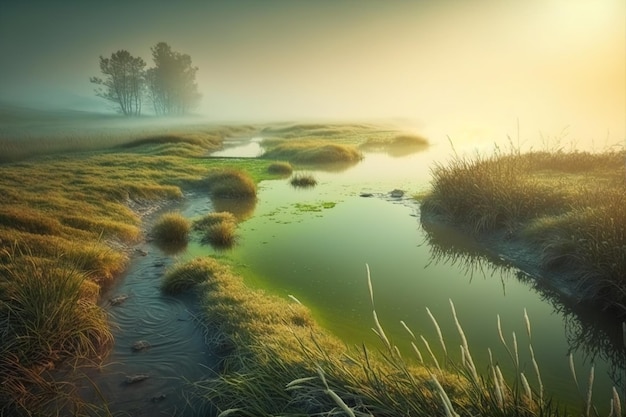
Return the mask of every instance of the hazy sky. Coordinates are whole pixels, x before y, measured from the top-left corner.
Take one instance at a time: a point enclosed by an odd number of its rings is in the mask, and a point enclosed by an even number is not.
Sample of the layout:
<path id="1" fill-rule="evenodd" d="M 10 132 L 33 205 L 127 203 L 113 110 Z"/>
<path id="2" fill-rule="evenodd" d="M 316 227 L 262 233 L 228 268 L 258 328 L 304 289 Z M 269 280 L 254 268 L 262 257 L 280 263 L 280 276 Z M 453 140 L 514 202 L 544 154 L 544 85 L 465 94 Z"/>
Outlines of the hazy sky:
<path id="1" fill-rule="evenodd" d="M 150 62 L 150 46 L 166 40 L 174 50 L 190 54 L 198 68 L 198 84 L 204 97 L 199 110 L 215 120 L 277 120 L 307 118 L 404 118 L 419 121 L 425 129 L 447 126 L 452 134 L 457 127 L 482 135 L 503 126 L 513 134 L 517 118 L 525 131 L 555 134 L 568 125 L 572 135 L 592 136 L 602 141 L 608 132 L 613 142 L 626 139 L 626 2 L 622 0 L 545 0 L 333 1 L 329 0 L 173 1 L 35 1 L 1 0 L 0 5 L 0 101 L 16 101 L 87 109 L 104 101 L 95 97 L 88 77 L 99 74 L 98 58 L 124 48 Z"/>

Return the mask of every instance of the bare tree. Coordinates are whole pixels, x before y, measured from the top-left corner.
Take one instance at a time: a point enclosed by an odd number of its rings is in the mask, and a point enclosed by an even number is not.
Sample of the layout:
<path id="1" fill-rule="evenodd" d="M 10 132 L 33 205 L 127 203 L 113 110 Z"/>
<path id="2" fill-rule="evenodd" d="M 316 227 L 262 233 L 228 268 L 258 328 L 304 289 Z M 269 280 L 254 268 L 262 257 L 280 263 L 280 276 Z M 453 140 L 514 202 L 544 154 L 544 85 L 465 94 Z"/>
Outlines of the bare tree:
<path id="1" fill-rule="evenodd" d="M 129 116 L 138 116 L 141 114 L 143 97 L 145 88 L 145 80 L 146 73 L 144 69 L 146 64 L 142 58 L 134 57 L 126 50 L 120 50 L 112 54 L 110 58 L 105 58 L 100 55 L 100 68 L 104 78 L 91 77 L 89 81 L 99 86 L 96 90 L 96 95 L 117 104 L 122 114 Z"/>
<path id="2" fill-rule="evenodd" d="M 164 115 L 185 114 L 197 106 L 201 97 L 196 82 L 196 73 L 198 68 L 193 66 L 189 55 L 173 51 L 167 43 L 161 41 L 151 49 L 155 67 L 146 70 L 146 78 L 149 96 L 152 101 L 156 115 Z"/>

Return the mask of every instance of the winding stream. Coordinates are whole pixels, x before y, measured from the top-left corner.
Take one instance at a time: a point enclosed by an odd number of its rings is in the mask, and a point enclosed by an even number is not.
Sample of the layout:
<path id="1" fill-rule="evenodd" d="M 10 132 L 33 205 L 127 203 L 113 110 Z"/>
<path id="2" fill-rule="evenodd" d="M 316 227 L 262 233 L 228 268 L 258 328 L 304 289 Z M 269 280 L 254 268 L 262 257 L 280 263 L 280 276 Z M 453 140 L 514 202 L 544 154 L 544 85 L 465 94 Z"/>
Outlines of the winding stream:
<path id="1" fill-rule="evenodd" d="M 371 329 L 372 319 L 365 265 L 370 265 L 377 314 L 390 339 L 409 355 L 411 338 L 400 322 L 406 323 L 418 337 L 424 335 L 437 357 L 443 358 L 437 334 L 426 308 L 436 317 L 450 352 L 458 352 L 460 341 L 451 312 L 453 302 L 480 371 L 486 369 L 489 359 L 488 348 L 510 381 L 514 368 L 497 332 L 497 316 L 501 321 L 504 337 L 511 348 L 515 334 L 519 349 L 520 367 L 534 387 L 537 383 L 528 348 L 531 343 L 539 366 L 546 394 L 579 409 L 585 401 L 572 380 L 567 355 L 572 352 L 582 392 L 586 395 L 586 382 L 592 362 L 595 368 L 594 398 L 599 410 L 606 414 L 613 385 L 624 394 L 626 362 L 620 324 L 610 317 L 562 304 L 535 281 L 503 260 L 482 251 L 474 242 L 449 230 L 439 231 L 421 226 L 419 206 L 410 196 L 427 189 L 432 162 L 446 158 L 447 150 L 435 146 L 427 151 L 399 157 L 383 153 L 370 153 L 357 165 L 332 169 L 306 168 L 319 182 L 312 189 L 293 189 L 285 179 L 261 182 L 256 203 L 248 206 L 228 206 L 229 201 L 211 201 L 206 195 L 190 194 L 179 209 L 186 217 L 193 218 L 210 211 L 233 210 L 239 219 L 239 244 L 229 251 L 219 251 L 192 241 L 179 258 L 218 254 L 229 259 L 248 284 L 285 297 L 292 294 L 311 309 L 320 323 L 347 343 L 378 343 Z M 129 296 L 122 304 L 108 306 L 116 340 L 115 348 L 102 370 L 94 378 L 111 410 L 136 416 L 185 415 L 184 379 L 191 381 L 209 376 L 216 359 L 206 350 L 201 330 L 193 318 L 194 300 L 163 296 L 158 287 L 165 269 L 177 259 L 147 242 L 138 250 L 126 275 L 106 297 Z M 237 142 L 214 157 L 257 157 L 259 152 L 258 140 Z M 151 343 L 152 347 L 135 353 L 130 347 L 139 339 Z M 126 383 L 127 375 L 147 374 L 148 378 L 135 384 Z M 396 188 L 404 189 L 406 197 L 392 198 L 388 192 Z M 525 310 L 531 322 L 531 335 L 526 334 Z M 360 196 L 363 192 L 373 194 L 369 199 Z"/>

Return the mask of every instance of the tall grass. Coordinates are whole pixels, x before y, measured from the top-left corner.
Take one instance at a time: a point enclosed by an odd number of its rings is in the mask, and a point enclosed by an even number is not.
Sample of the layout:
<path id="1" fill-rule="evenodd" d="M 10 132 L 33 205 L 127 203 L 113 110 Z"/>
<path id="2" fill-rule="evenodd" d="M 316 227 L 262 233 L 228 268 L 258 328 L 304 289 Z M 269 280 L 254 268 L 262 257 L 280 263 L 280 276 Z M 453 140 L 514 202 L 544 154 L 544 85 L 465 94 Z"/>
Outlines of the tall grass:
<path id="1" fill-rule="evenodd" d="M 626 151 L 595 154 L 580 152 L 543 152 L 499 154 L 469 158 L 457 156 L 446 165 L 439 164 L 432 171 L 432 192 L 423 199 L 422 208 L 423 218 L 436 218 L 455 225 L 476 236 L 499 233 L 507 239 L 516 239 L 531 247 L 535 247 L 541 266 L 547 271 L 567 273 L 578 297 L 596 303 L 602 308 L 615 310 L 619 315 L 626 315 L 626 238 L 626 218 L 625 165 Z"/>
<path id="2" fill-rule="evenodd" d="M 471 349 L 462 327 L 462 319 L 450 301 L 451 314 L 456 325 L 457 337 L 445 340 L 435 317 L 427 310 L 444 350 L 443 357 L 436 357 L 426 339 L 403 323 L 407 333 L 406 345 L 416 354 L 414 358 L 404 357 L 398 345 L 386 336 L 383 324 L 374 307 L 373 285 L 368 273 L 374 329 L 380 340 L 379 348 L 374 349 L 364 346 L 349 348 L 324 332 L 311 318 L 310 314 L 294 296 L 290 302 L 249 288 L 226 267 L 208 258 L 200 258 L 179 267 L 184 272 L 166 284 L 186 289 L 195 288 L 202 294 L 207 343 L 220 355 L 222 365 L 205 379 L 191 383 L 188 391 L 191 401 L 198 413 L 217 415 L 266 416 L 304 416 L 327 415 L 362 416 L 498 416 L 503 417 L 568 416 L 565 406 L 559 406 L 550 398 L 532 349 L 530 319 L 524 314 L 532 366 L 526 369 L 519 361 L 518 337 L 507 341 L 498 325 L 502 343 L 510 355 L 514 371 L 509 377 L 503 374 L 501 361 L 493 357 L 486 370 L 473 362 Z M 622 404 L 616 390 L 606 396 L 613 404 L 613 417 Z M 585 392 L 583 410 L 593 410 L 592 399 Z M 460 346 L 460 354 L 454 354 L 448 348 L 456 343 Z"/>
<path id="3" fill-rule="evenodd" d="M 4 250 L 3 256 L 11 261 L 0 265 L 0 322 L 2 326 L 2 336 L 0 340 L 0 414 L 30 415 L 33 410 L 41 410 L 59 394 L 58 386 L 45 378 L 45 372 L 55 367 L 59 362 L 69 358 L 83 358 L 97 360 L 112 342 L 105 313 L 97 306 L 89 288 L 91 282 L 85 273 L 61 257 L 56 262 L 36 257 L 15 248 L 11 251 Z"/>

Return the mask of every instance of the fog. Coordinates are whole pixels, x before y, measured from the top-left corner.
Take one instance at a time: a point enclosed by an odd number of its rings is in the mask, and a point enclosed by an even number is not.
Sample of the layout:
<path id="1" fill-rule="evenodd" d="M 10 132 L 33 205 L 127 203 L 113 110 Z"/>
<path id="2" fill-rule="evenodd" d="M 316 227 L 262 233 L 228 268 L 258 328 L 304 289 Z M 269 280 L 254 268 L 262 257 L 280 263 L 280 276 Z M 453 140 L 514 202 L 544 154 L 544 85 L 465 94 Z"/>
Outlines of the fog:
<path id="1" fill-rule="evenodd" d="M 189 54 L 199 68 L 197 79 L 203 98 L 197 112 L 214 121 L 259 121 L 323 119 L 394 120 L 406 123 L 430 136 L 450 136 L 457 141 L 490 141 L 517 134 L 518 122 L 523 137 L 564 137 L 568 141 L 603 144 L 623 143 L 626 137 L 626 2 L 618 0 L 441 1 L 437 2 L 293 1 L 138 2 L 114 4 L 71 1 L 47 2 L 3 2 L 0 6 L 0 101 L 30 106 L 112 112 L 110 105 L 95 96 L 88 77 L 99 74 L 98 58 L 124 48 L 151 64 L 150 47 L 160 41 L 168 42 L 174 50 Z"/>

